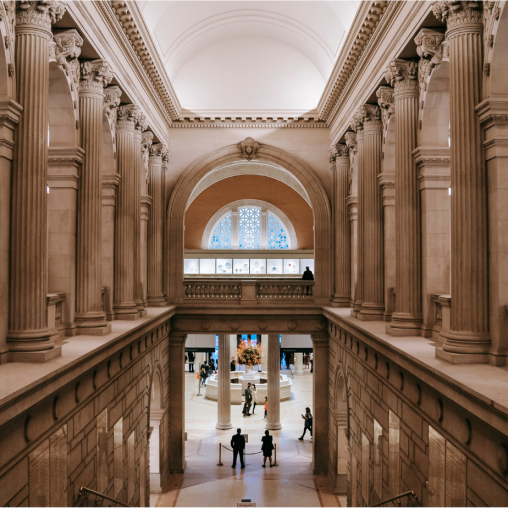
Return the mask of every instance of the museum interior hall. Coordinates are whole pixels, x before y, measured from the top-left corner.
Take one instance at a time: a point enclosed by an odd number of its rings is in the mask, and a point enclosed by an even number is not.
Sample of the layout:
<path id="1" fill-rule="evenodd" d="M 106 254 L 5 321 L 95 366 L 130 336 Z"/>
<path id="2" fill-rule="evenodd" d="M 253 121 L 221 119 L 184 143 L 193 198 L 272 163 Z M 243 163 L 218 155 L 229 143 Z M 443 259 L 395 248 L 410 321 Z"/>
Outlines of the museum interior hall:
<path id="1" fill-rule="evenodd" d="M 0 506 L 188 506 L 205 507 L 508 506 L 508 3 L 504 0 L 436 0 L 0 0 Z"/>

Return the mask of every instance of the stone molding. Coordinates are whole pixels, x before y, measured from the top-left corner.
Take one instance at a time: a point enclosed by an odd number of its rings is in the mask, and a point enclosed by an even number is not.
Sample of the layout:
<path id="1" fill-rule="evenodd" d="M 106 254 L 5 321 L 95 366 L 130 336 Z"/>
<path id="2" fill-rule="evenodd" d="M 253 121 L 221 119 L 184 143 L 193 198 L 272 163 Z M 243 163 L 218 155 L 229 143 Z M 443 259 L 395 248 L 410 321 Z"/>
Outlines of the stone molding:
<path id="1" fill-rule="evenodd" d="M 21 114 L 23 110 L 22 106 L 12 99 L 5 97 L 0 102 L 0 156 L 10 160 L 13 160 L 14 138 L 14 130 L 20 119 Z"/>
<path id="2" fill-rule="evenodd" d="M 146 195 L 142 195 L 141 198 L 141 220 L 148 221 L 150 216 L 150 211 L 152 204 L 153 200 L 151 196 Z"/>
<path id="3" fill-rule="evenodd" d="M 116 202 L 116 191 L 118 187 L 121 177 L 118 173 L 102 173 L 102 206 L 115 206 Z"/>
<path id="4" fill-rule="evenodd" d="M 16 10 L 16 26 L 19 27 L 24 25 L 39 28 L 51 34 L 51 24 L 55 23 L 62 18 L 66 10 L 64 2 L 53 0 L 20 0 L 15 2 Z"/>
<path id="5" fill-rule="evenodd" d="M 370 2 L 364 2 L 356 16 L 345 43 L 345 47 L 349 46 L 349 50 L 342 50 L 340 56 L 335 65 L 319 104 L 318 108 L 319 120 L 329 121 L 333 115 L 332 113 L 336 108 L 338 100 L 355 69 L 357 66 L 362 55 L 378 26 L 387 8 L 388 1 L 372 1 Z"/>
<path id="6" fill-rule="evenodd" d="M 426 147 L 420 146 L 413 151 L 413 155 L 418 173 L 419 186 L 420 190 L 432 188 L 435 189 L 445 189 L 449 188 L 451 184 L 450 165 L 450 149 L 439 147 Z"/>
<path id="7" fill-rule="evenodd" d="M 241 158 L 250 161 L 254 159 L 258 158 L 257 154 L 260 144 L 251 137 L 247 137 L 246 139 L 238 143 L 238 147 L 240 148 L 241 152 Z"/>
<path id="8" fill-rule="evenodd" d="M 114 76 L 114 74 L 108 62 L 101 59 L 90 61 L 85 61 L 81 63 L 80 70 L 80 95 L 84 92 L 88 94 L 90 93 L 95 94 L 101 98 L 104 96 L 104 88 L 110 83 Z"/>
<path id="9" fill-rule="evenodd" d="M 275 118 L 263 116 L 254 118 L 248 117 L 197 117 L 186 117 L 176 120 L 172 123 L 171 128 L 327 128 L 326 122 L 318 118 L 296 117 L 279 117 Z"/>
<path id="10" fill-rule="evenodd" d="M 398 58 L 394 58 L 389 64 L 384 76 L 386 80 L 394 89 L 394 96 L 397 94 L 407 92 L 418 93 L 419 82 L 418 81 L 418 63 L 414 60 L 406 60 Z"/>
<path id="11" fill-rule="evenodd" d="M 377 178 L 379 187 L 381 188 L 382 194 L 382 202 L 383 206 L 395 206 L 395 197 L 396 199 L 395 190 L 395 173 L 386 173 L 382 172 L 384 173 L 379 174 Z"/>
<path id="12" fill-rule="evenodd" d="M 73 147 L 56 147 L 50 146 L 48 149 L 48 161 L 49 165 L 54 166 L 67 166 L 70 164 L 76 165 L 80 165 L 83 161 L 84 156 L 85 152 L 82 148 L 77 146 Z"/>

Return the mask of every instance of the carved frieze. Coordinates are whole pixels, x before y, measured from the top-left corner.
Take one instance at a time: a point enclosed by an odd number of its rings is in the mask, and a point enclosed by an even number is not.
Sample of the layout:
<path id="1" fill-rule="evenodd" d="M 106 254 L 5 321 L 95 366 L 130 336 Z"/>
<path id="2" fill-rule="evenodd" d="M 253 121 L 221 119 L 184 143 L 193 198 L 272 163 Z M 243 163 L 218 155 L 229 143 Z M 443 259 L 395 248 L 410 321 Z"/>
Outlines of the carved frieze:
<path id="1" fill-rule="evenodd" d="M 394 93 L 403 92 L 418 91 L 418 63 L 414 60 L 407 60 L 396 58 L 390 62 L 384 76 L 386 80 L 394 89 Z"/>
<path id="2" fill-rule="evenodd" d="M 384 129 L 386 130 L 391 116 L 395 113 L 394 98 L 394 88 L 386 86 L 382 86 L 377 90 L 376 95 L 378 98 L 378 103 L 381 109 L 381 115 Z"/>
<path id="3" fill-rule="evenodd" d="M 64 2 L 53 0 L 20 0 L 15 2 L 16 10 L 16 25 L 30 25 L 50 31 L 52 23 L 55 23 L 61 19 L 66 10 Z"/>
<path id="4" fill-rule="evenodd" d="M 257 152 L 260 146 L 260 144 L 251 137 L 247 137 L 244 141 L 241 141 L 238 145 L 241 151 L 241 158 L 245 159 L 249 161 L 257 158 Z"/>

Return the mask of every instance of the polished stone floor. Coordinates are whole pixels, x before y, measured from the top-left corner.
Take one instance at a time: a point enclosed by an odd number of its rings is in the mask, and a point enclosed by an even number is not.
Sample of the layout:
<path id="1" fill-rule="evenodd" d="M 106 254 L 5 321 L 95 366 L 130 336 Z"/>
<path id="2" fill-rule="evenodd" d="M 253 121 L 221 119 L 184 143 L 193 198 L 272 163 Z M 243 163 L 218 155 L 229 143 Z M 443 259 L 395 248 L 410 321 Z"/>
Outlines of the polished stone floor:
<path id="1" fill-rule="evenodd" d="M 258 506 L 339 506 L 347 506 L 344 498 L 333 495 L 326 477 L 313 475 L 311 467 L 312 455 L 312 441 L 307 436 L 303 442 L 297 440 L 303 429 L 302 414 L 307 406 L 312 407 L 312 375 L 306 370 L 304 375 L 291 378 L 293 382 L 292 399 L 281 403 L 281 416 L 282 430 L 272 432 L 277 446 L 277 467 L 262 467 L 263 455 L 259 454 L 264 428 L 262 404 L 255 409 L 255 414 L 249 417 L 242 417 L 241 406 L 232 406 L 232 421 L 234 429 L 242 427 L 242 433 L 248 435 L 247 453 L 255 453 L 247 456 L 246 469 L 232 468 L 232 453 L 222 447 L 222 466 L 218 466 L 220 444 L 230 447 L 231 431 L 217 431 L 215 427 L 217 412 L 217 403 L 197 395 L 197 381 L 194 374 L 186 373 L 186 429 L 187 433 L 186 452 L 186 473 L 172 475 L 162 494 L 151 494 L 151 506 L 234 506 L 243 499 L 250 499 Z"/>

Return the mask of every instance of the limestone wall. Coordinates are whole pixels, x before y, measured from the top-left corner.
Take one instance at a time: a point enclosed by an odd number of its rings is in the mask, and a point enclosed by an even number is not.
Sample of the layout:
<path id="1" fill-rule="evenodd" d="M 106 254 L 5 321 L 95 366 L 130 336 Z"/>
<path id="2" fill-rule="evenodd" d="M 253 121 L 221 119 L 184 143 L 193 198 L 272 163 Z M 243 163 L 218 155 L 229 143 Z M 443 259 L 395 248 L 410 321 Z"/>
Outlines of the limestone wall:
<path id="1" fill-rule="evenodd" d="M 165 478 L 167 467 L 165 455 L 167 437 L 164 432 L 169 404 L 168 375 L 169 318 L 163 317 L 135 330 L 107 346 L 97 350 L 41 379 L 33 386 L 8 400 L 4 399 L 0 406 L 0 506 L 70 506 L 87 504 L 78 494 L 81 486 L 100 491 L 132 506 L 148 506 L 149 485 L 148 414 L 150 406 L 152 378 L 155 371 L 161 376 L 164 406 L 161 424 L 161 479 Z"/>

